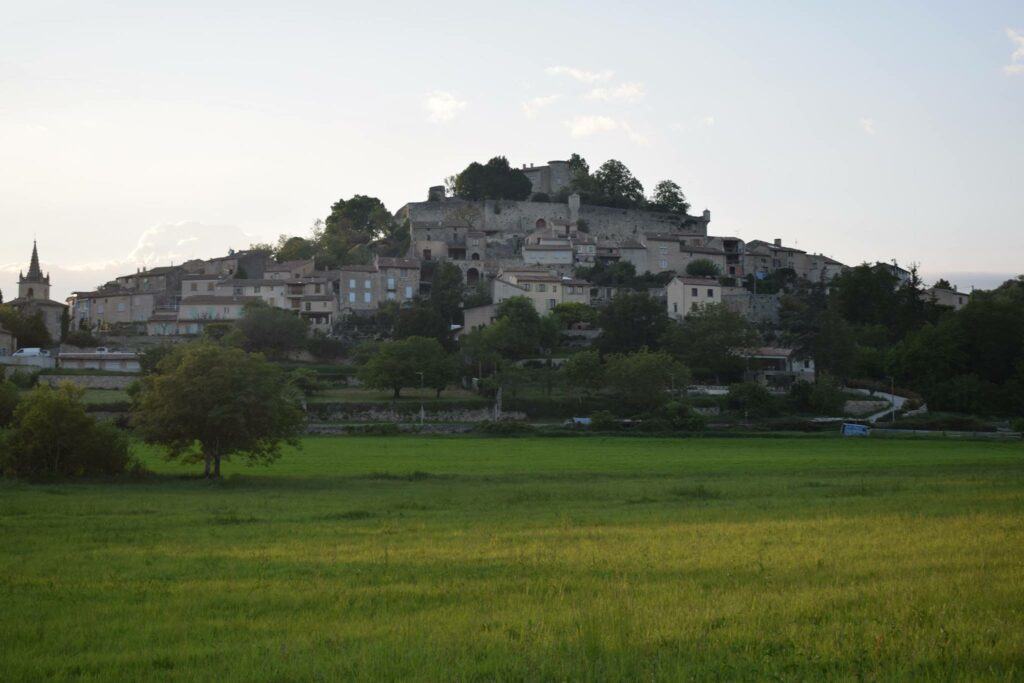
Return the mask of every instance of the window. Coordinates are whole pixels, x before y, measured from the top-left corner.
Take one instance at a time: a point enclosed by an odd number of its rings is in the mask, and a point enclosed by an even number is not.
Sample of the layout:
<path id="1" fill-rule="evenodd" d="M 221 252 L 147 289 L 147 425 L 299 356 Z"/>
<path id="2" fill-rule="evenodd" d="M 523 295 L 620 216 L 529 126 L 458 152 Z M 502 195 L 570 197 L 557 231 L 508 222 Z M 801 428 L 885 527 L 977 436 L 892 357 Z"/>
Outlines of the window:
<path id="1" fill-rule="evenodd" d="M 195 292 L 197 291 L 197 283 L 190 283 L 190 291 Z"/>
<path id="2" fill-rule="evenodd" d="M 521 286 L 524 291 L 532 291 L 532 285 L 529 283 L 522 283 Z"/>
<path id="3" fill-rule="evenodd" d="M 371 293 L 369 292 L 364 292 L 363 299 L 364 299 L 364 303 L 371 303 Z"/>
<path id="4" fill-rule="evenodd" d="M 105 308 L 103 304 L 98 304 L 97 307 L 97 313 L 101 315 L 104 313 Z"/>
<path id="5" fill-rule="evenodd" d="M 364 280 L 364 289 L 370 289 L 371 287 L 371 282 L 369 279 L 365 279 L 367 280 Z"/>
<path id="6" fill-rule="evenodd" d="M 261 287 L 257 285 L 255 286 L 254 287 L 254 293 L 257 294 L 261 292 Z"/>
<path id="7" fill-rule="evenodd" d="M 709 289 L 708 288 L 707 293 L 708 298 L 714 298 L 714 291 L 713 289 Z"/>
<path id="8" fill-rule="evenodd" d="M 214 284 L 213 282 L 209 282 L 206 287 L 207 291 L 214 291 Z"/>
<path id="9" fill-rule="evenodd" d="M 696 288 L 692 288 L 691 291 L 691 296 L 693 297 L 697 297 L 698 295 L 698 289 Z"/>
<path id="10" fill-rule="evenodd" d="M 659 249 L 659 254 L 662 255 L 667 255 L 668 251 L 666 246 L 660 246 Z"/>
<path id="11" fill-rule="evenodd" d="M 395 278 L 393 277 L 388 277 L 387 280 L 387 286 L 388 290 L 394 290 L 395 288 Z"/>
<path id="12" fill-rule="evenodd" d="M 537 287 L 537 291 L 540 292 L 546 292 L 547 290 L 547 285 L 542 283 L 539 283 Z"/>
<path id="13" fill-rule="evenodd" d="M 356 293 L 354 292 L 349 292 L 348 297 L 348 301 L 351 303 L 355 303 L 356 299 Z"/>
<path id="14" fill-rule="evenodd" d="M 233 289 L 233 293 L 235 296 L 239 296 L 243 295 L 244 291 L 243 287 L 234 287 Z"/>
<path id="15" fill-rule="evenodd" d="M 412 290 L 413 288 L 410 286 L 406 286 L 405 289 L 405 293 L 404 295 L 406 299 L 411 299 L 413 295 Z"/>
<path id="16" fill-rule="evenodd" d="M 558 286 L 556 285 L 552 285 L 552 292 L 557 292 L 558 290 Z"/>
<path id="17" fill-rule="evenodd" d="M 659 267 L 662 268 L 667 268 L 667 260 L 659 260 Z"/>
<path id="18" fill-rule="evenodd" d="M 548 299 L 547 302 L 547 308 L 549 309 L 553 309 L 557 303 L 558 302 L 554 299 Z"/>
<path id="19" fill-rule="evenodd" d="M 322 292 L 322 285 L 320 284 L 316 284 L 315 287 L 315 294 L 321 294 Z"/>
<path id="20" fill-rule="evenodd" d="M 310 302 L 306 302 L 305 305 L 305 311 L 311 311 L 311 304 Z"/>
<path id="21" fill-rule="evenodd" d="M 117 307 L 118 312 L 124 312 L 125 310 L 125 306 L 124 302 L 118 302 Z"/>
<path id="22" fill-rule="evenodd" d="M 356 287 L 356 280 L 354 279 L 350 279 L 349 282 L 349 288 L 351 289 L 355 289 Z"/>
<path id="23" fill-rule="evenodd" d="M 230 314 L 230 308 L 227 306 L 226 305 L 223 309 L 224 315 L 227 316 Z"/>

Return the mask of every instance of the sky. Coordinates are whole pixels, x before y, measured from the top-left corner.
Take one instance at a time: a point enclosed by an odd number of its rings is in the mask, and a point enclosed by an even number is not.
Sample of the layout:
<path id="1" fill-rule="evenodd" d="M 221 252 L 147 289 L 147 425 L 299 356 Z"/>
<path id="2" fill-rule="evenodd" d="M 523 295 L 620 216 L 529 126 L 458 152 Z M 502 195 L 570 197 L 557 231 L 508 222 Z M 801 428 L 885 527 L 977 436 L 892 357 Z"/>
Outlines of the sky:
<path id="1" fill-rule="evenodd" d="M 13 299 L 18 269 L 26 269 L 34 237 L 57 299 L 136 269 L 213 256 L 287 233 L 303 235 L 340 197 L 378 195 L 393 212 L 471 162 L 501 154 L 517 166 L 582 154 L 593 168 L 611 157 L 623 161 L 649 190 L 666 177 L 680 183 L 695 211 L 712 211 L 711 234 L 774 239 L 851 264 L 879 260 L 918 264 L 926 280 L 944 276 L 963 288 L 992 286 L 1024 270 L 1024 10 L 1023 2 L 600 2 L 435 3 L 253 2 L 0 2 L 0 290 Z"/>

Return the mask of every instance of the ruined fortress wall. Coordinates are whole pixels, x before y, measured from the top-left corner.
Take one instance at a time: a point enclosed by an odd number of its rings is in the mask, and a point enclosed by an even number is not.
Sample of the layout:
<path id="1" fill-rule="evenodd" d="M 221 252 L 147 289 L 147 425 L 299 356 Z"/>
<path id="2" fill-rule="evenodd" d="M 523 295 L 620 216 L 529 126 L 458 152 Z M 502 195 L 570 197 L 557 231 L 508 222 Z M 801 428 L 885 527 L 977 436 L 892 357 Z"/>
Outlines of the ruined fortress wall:
<path id="1" fill-rule="evenodd" d="M 439 237 L 442 230 L 448 238 L 452 232 L 449 227 L 500 233 L 504 236 L 525 236 L 539 227 L 556 228 L 575 219 L 568 204 L 556 203 L 489 200 L 474 202 L 456 199 L 446 199 L 442 201 L 410 203 L 399 212 L 399 219 L 408 217 L 416 233 L 429 229 L 433 238 Z M 681 217 L 659 212 L 581 205 L 578 218 L 585 222 L 590 235 L 599 239 L 618 240 L 636 238 L 646 232 L 682 232 L 707 235 L 707 224 L 700 219 L 683 229 Z"/>

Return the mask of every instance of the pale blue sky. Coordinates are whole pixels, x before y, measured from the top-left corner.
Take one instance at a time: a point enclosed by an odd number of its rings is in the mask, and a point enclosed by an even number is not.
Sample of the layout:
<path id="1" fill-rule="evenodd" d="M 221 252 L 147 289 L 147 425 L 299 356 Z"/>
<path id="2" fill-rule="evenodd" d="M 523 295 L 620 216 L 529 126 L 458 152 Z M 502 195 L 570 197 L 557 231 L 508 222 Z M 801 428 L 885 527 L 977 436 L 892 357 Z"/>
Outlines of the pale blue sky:
<path id="1" fill-rule="evenodd" d="M 426 197 L 426 188 L 471 162 L 504 153 L 516 165 L 582 153 L 594 166 L 611 157 L 624 161 L 649 189 L 666 176 L 680 182 L 696 210 L 712 209 L 712 233 L 783 241 L 854 264 L 869 259 L 916 261 L 930 277 L 952 273 L 961 286 L 993 284 L 981 274 L 1024 272 L 1024 3 L 1017 2 L 785 3 L 359 3 L 283 3 L 3 2 L 0 29 L 0 286 L 8 294 L 37 234 L 44 265 L 55 272 L 55 295 L 101 283 L 117 271 L 215 253 L 288 233 L 300 234 L 338 198 L 360 193 L 380 196 L 391 210 Z"/>

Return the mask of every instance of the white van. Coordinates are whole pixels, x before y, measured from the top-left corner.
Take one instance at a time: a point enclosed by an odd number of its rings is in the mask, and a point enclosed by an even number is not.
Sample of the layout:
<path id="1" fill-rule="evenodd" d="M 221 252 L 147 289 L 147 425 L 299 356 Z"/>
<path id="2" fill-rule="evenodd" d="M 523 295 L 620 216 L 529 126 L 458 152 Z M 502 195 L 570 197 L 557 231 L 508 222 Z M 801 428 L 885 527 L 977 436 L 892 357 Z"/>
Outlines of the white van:
<path id="1" fill-rule="evenodd" d="M 13 355 L 15 357 L 49 357 L 49 351 L 36 347 L 26 347 L 17 350 Z"/>

